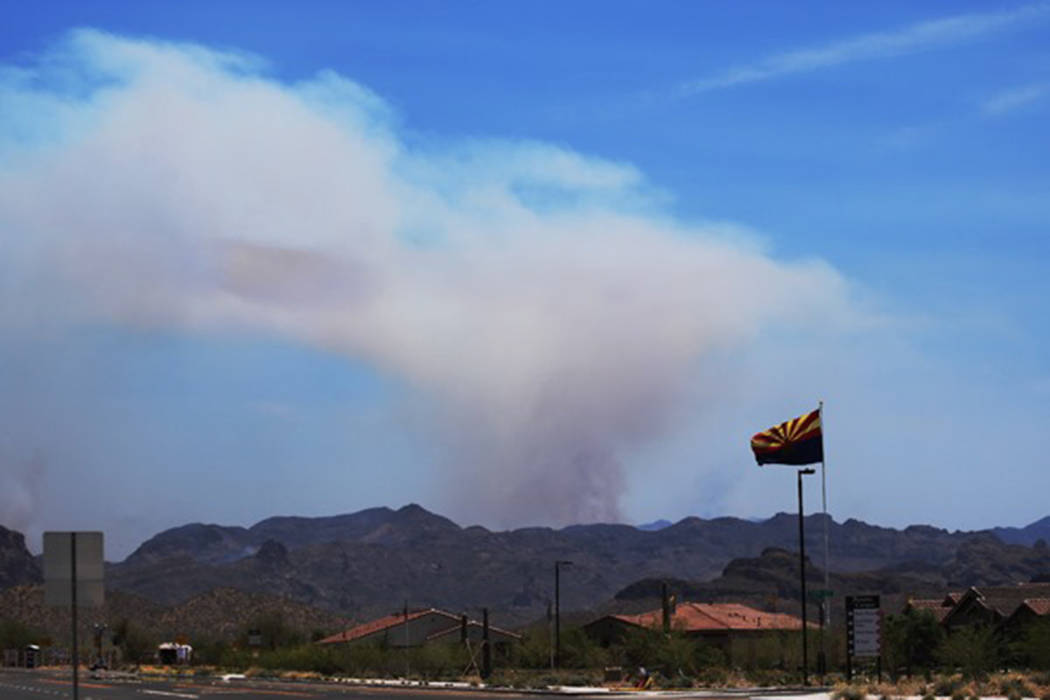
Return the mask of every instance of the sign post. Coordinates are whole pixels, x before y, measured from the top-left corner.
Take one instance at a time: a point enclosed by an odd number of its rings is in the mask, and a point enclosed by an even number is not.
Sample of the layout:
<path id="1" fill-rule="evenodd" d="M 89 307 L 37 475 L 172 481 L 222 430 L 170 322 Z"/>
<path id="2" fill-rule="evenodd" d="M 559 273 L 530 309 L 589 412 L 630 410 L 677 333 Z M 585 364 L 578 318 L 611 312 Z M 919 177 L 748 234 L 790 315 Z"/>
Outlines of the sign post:
<path id="1" fill-rule="evenodd" d="M 858 658 L 875 658 L 880 682 L 881 682 L 881 628 L 880 597 L 876 595 L 865 595 L 863 596 L 847 596 L 846 601 L 847 627 L 847 679 L 851 682 L 853 671 L 853 659 Z"/>
<path id="2" fill-rule="evenodd" d="M 79 696 L 78 669 L 79 662 L 77 618 L 78 607 L 100 607 L 104 601 L 103 584 L 104 573 L 103 554 L 103 534 L 99 532 L 45 532 L 43 537 L 45 592 L 45 604 L 54 607 L 67 607 L 71 608 L 72 636 L 71 660 L 73 699 L 77 700 Z"/>

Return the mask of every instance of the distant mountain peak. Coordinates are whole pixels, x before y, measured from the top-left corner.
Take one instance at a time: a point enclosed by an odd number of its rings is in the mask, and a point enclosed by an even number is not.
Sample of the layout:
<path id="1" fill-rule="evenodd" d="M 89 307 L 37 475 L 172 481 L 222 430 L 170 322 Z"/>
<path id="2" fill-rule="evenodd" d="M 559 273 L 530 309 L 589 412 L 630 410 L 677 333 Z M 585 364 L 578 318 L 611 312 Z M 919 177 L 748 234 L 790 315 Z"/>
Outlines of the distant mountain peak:
<path id="1" fill-rule="evenodd" d="M 672 522 L 665 519 L 659 519 L 654 521 L 637 525 L 637 529 L 645 531 L 657 531 L 671 526 Z"/>
<path id="2" fill-rule="evenodd" d="M 24 534 L 14 530 L 10 530 L 0 525 L 0 589 L 16 585 L 36 583 L 42 580 L 42 576 L 39 564 L 26 547 Z"/>

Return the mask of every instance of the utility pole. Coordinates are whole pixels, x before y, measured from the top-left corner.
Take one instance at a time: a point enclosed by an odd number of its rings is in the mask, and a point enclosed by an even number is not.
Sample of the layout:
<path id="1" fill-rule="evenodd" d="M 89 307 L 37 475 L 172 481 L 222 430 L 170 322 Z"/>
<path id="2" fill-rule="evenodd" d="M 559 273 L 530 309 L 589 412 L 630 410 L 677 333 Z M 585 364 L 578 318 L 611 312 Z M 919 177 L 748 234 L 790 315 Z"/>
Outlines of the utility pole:
<path id="1" fill-rule="evenodd" d="M 548 598 L 547 603 L 546 617 L 547 623 L 549 654 L 549 662 L 551 672 L 555 669 L 554 635 L 553 620 L 553 608 L 552 601 Z"/>
<path id="2" fill-rule="evenodd" d="M 560 668 L 561 661 L 560 646 L 560 567 L 572 565 L 572 561 L 562 560 L 555 560 L 555 641 L 554 662 L 555 668 Z"/>
<path id="3" fill-rule="evenodd" d="M 482 665 L 481 677 L 486 680 L 492 675 L 492 659 L 489 620 L 489 611 L 487 607 L 483 609 Z"/>
<path id="4" fill-rule="evenodd" d="M 71 658 L 72 668 L 72 687 L 74 700 L 78 700 L 79 696 L 78 665 L 79 665 L 77 624 L 77 565 L 76 532 L 72 532 L 70 536 L 71 587 L 72 642 Z"/>

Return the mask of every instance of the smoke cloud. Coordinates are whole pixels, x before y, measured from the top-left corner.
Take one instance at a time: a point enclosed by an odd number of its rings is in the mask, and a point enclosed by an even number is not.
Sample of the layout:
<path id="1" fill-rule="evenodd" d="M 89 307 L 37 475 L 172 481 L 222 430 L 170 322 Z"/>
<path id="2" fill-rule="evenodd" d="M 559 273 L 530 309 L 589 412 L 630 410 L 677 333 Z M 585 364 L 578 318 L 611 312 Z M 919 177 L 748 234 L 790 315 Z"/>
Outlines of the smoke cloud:
<path id="1" fill-rule="evenodd" d="M 38 506 L 41 499 L 41 490 L 46 471 L 46 466 L 42 455 L 38 454 L 26 459 L 0 448 L 0 463 L 4 476 L 4 488 L 0 493 L 0 525 L 25 533 L 37 525 Z"/>
<path id="2" fill-rule="evenodd" d="M 258 58 L 194 46 L 136 40 L 86 30 L 76 32 L 37 63 L 0 72 L 0 320 L 7 334 L 27 335 L 75 324 L 127 324 L 219 333 L 262 332 L 342 353 L 398 378 L 427 398 L 432 429 L 442 442 L 449 503 L 472 502 L 471 517 L 496 524 L 617 520 L 625 482 L 625 454 L 661 436 L 684 399 L 714 400 L 697 380 L 707 357 L 750 345 L 772 329 L 855 323 L 844 279 L 821 261 L 776 261 L 745 231 L 729 225 L 681 223 L 661 211 L 662 197 L 635 168 L 543 143 L 482 139 L 410 140 L 397 115 L 370 90 L 330 71 L 291 85 L 272 78 Z"/>

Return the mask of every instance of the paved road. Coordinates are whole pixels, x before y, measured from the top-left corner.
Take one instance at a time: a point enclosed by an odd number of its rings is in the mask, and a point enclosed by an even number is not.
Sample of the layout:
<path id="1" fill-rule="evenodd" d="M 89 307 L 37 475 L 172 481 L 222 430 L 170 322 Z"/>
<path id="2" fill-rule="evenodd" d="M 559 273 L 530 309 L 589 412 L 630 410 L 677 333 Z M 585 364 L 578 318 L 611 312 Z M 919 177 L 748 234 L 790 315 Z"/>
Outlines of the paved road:
<path id="1" fill-rule="evenodd" d="M 297 698 L 324 700 L 536 700 L 558 696 L 530 695 L 508 692 L 488 692 L 480 690 L 416 689 L 412 688 L 344 686 L 339 685 L 241 681 L 224 682 L 219 680 L 206 682 L 111 680 L 91 679 L 86 672 L 79 681 L 79 700 L 291 700 Z M 56 700 L 60 698 L 72 698 L 72 682 L 70 677 L 49 672 L 4 669 L 0 671 L 0 700 Z M 675 694 L 679 700 L 687 695 L 706 700 L 749 700 L 746 692 L 732 694 L 707 691 Z M 801 697 L 796 700 L 828 700 L 827 695 L 820 697 Z M 616 696 L 605 695 L 604 700 L 613 700 Z M 653 693 L 647 700 L 656 700 Z M 603 696 L 591 695 L 592 700 Z"/>
<path id="2" fill-rule="evenodd" d="M 344 700 L 459 700 L 466 697 L 476 700 L 513 700 L 524 696 L 505 693 L 486 693 L 477 691 L 419 690 L 410 689 L 346 687 L 309 684 L 235 681 L 231 683 L 216 682 L 128 682 L 95 680 L 84 677 L 79 682 L 79 700 L 196 700 L 202 698 L 209 700 L 278 700 L 298 698 L 322 700 L 326 698 L 338 698 Z M 72 682 L 70 678 L 41 673 L 17 671 L 0 672 L 0 700 L 52 700 L 60 698 L 72 698 Z"/>

